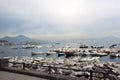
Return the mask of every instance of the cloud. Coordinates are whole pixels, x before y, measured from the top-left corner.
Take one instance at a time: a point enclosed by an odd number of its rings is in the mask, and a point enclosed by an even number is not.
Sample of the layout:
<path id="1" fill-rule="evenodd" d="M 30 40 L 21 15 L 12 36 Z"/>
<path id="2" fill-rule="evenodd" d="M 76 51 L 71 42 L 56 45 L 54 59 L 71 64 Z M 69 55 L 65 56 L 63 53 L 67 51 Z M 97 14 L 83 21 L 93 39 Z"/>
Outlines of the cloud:
<path id="1" fill-rule="evenodd" d="M 118 33 L 120 29 L 119 27 L 120 21 L 120 4 L 119 6 L 120 1 L 118 0 L 112 1 L 114 0 L 102 0 L 98 1 L 94 0 L 18 0 L 20 1 L 14 0 L 1 0 L 0 3 L 0 34 L 4 35 L 25 34 L 26 34 L 33 37 L 33 36 L 37 35 L 37 37 L 43 35 L 44 39 L 46 37 L 58 38 L 58 37 L 62 38 L 62 36 L 68 36 L 69 38 L 78 37 L 89 37 L 97 37 L 99 33 L 102 37 L 103 33 L 105 35 L 116 35 L 116 33 Z"/>

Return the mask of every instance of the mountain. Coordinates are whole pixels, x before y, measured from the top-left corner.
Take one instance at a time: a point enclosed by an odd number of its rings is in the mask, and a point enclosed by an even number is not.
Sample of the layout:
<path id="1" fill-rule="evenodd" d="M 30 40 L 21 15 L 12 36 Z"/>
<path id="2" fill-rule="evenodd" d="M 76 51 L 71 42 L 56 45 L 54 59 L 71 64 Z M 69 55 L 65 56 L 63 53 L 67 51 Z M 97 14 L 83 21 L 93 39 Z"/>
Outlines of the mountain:
<path id="1" fill-rule="evenodd" d="M 116 44 L 120 43 L 120 38 L 118 38 L 114 36 L 107 36 L 109 37 L 105 37 L 100 40 L 100 43 L 101 41 L 103 45 L 111 46 L 112 44 Z"/>
<path id="2" fill-rule="evenodd" d="M 106 36 L 108 37 L 94 39 L 81 39 L 80 41 L 84 43 L 89 45 L 93 45 L 98 46 L 98 45 L 108 47 L 112 45 L 112 44 L 116 44 L 120 43 L 120 39 L 114 36 Z"/>
<path id="3" fill-rule="evenodd" d="M 7 36 L 0 39 L 5 40 L 15 44 L 25 44 L 27 42 L 34 42 L 38 44 L 47 43 L 49 43 L 47 41 L 37 40 L 29 38 L 23 35 L 18 35 L 20 36 L 13 37 L 9 37 Z"/>
<path id="4" fill-rule="evenodd" d="M 78 39 L 66 40 L 68 41 L 64 40 L 59 41 L 61 40 L 56 41 L 61 43 L 65 42 L 64 43 L 68 42 L 69 43 L 76 42 L 81 44 L 85 44 L 89 46 L 93 46 L 91 45 L 96 46 L 103 46 L 108 47 L 114 44 L 116 44 L 120 43 L 120 38 L 118 38 L 114 36 L 109 36 L 101 38 L 98 38 L 94 39 L 96 38 L 92 39 Z M 27 37 L 23 35 L 18 35 L 20 36 L 13 37 L 9 37 L 7 36 L 1 39 L 1 40 L 5 40 L 16 44 L 25 44 L 27 42 L 34 42 L 38 44 L 48 43 L 50 42 L 45 41 L 32 39 Z"/>
<path id="5" fill-rule="evenodd" d="M 120 43 L 120 38 L 118 38 L 114 36 L 108 36 L 106 37 L 100 38 L 96 38 L 82 39 L 74 39 L 65 41 L 63 40 L 60 42 L 64 42 L 67 43 L 65 42 L 71 43 L 75 43 L 73 42 L 77 43 L 76 42 L 80 44 L 84 44 L 90 46 L 103 46 L 108 47 L 114 44 L 116 44 Z"/>

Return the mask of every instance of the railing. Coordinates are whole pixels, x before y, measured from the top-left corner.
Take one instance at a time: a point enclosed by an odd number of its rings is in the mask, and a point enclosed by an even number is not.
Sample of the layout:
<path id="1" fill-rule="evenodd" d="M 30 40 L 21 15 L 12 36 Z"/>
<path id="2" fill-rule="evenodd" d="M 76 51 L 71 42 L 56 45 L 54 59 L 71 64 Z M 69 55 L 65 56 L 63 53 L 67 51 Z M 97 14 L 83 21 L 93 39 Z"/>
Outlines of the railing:
<path id="1" fill-rule="evenodd" d="M 50 66 L 43 66 L 41 67 L 48 67 L 48 73 L 51 74 L 52 74 L 52 69 L 56 68 L 57 69 L 71 70 L 75 71 L 88 72 L 89 74 L 88 78 L 89 76 L 89 80 L 94 80 L 94 78 L 97 78 L 97 80 L 102 80 L 100 79 L 104 80 L 102 79 L 106 80 L 107 79 L 108 80 L 113 80 L 113 77 L 112 79 L 108 76 L 111 75 L 109 74 L 117 76 L 120 75 L 120 74 L 109 72 L 96 71 L 91 69 L 89 70 L 82 70 L 78 69 L 68 68 L 60 67 L 52 66 L 48 65 Z M 41 66 L 40 64 L 30 64 L 22 62 L 23 63 L 15 62 L 8 62 L 10 63 L 14 64 L 12 65 L 18 64 L 22 65 L 22 68 L 21 69 L 25 70 L 26 67 L 35 66 Z M 83 76 L 85 76 L 84 74 Z"/>

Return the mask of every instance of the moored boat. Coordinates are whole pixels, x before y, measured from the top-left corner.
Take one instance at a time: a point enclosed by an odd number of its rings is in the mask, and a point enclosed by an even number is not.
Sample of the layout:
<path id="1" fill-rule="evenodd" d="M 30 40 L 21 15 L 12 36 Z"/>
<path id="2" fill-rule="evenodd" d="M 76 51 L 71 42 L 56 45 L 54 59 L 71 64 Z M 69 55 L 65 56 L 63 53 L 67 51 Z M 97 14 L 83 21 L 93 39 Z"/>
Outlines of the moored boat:
<path id="1" fill-rule="evenodd" d="M 64 56 L 66 54 L 64 53 L 57 53 L 58 55 L 58 57 Z"/>
<path id="2" fill-rule="evenodd" d="M 53 55 L 58 53 L 55 52 L 45 52 L 47 56 L 48 55 Z"/>
<path id="3" fill-rule="evenodd" d="M 86 57 L 88 58 L 83 58 L 79 60 L 81 61 L 96 61 L 100 59 L 100 57 Z"/>
<path id="4" fill-rule="evenodd" d="M 22 48 L 24 49 L 28 49 L 35 48 L 35 45 L 34 45 L 26 44 L 28 45 L 23 45 Z"/>
<path id="5" fill-rule="evenodd" d="M 97 52 L 95 53 L 91 53 L 91 56 L 97 56 L 102 57 L 103 56 L 107 56 L 107 53 L 101 53 Z"/>
<path id="6" fill-rule="evenodd" d="M 31 52 L 32 55 L 42 55 L 46 53 L 43 52 Z"/>
<path id="7" fill-rule="evenodd" d="M 74 52 L 65 52 L 66 58 L 74 56 Z"/>
<path id="8" fill-rule="evenodd" d="M 120 55 L 120 54 L 116 53 L 112 53 L 111 52 L 110 57 L 119 57 Z"/>

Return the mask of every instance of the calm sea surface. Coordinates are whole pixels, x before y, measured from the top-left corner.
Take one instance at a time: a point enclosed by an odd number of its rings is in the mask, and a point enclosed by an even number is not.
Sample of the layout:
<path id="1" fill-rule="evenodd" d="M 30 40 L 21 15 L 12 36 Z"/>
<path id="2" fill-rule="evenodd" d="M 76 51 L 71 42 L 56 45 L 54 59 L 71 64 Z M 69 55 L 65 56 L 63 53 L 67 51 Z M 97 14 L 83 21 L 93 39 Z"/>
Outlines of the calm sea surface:
<path id="1" fill-rule="evenodd" d="M 43 54 L 44 55 L 38 55 L 32 56 L 31 53 L 32 52 L 46 52 L 50 50 L 52 50 L 58 48 L 65 47 L 66 46 L 70 46 L 76 48 L 74 47 L 78 48 L 79 46 L 79 44 L 71 43 L 72 44 L 67 43 L 65 44 L 55 44 L 57 45 L 53 44 L 55 45 L 47 44 L 43 44 L 39 46 L 43 46 L 40 48 L 26 49 L 22 49 L 22 45 L 7 46 L 0 46 L 0 57 L 4 57 L 15 56 L 22 56 L 35 57 L 43 57 L 54 58 L 58 58 L 57 54 L 55 55 L 51 55 L 47 56 Z M 103 58 L 102 56 L 100 60 L 104 62 L 120 62 L 120 58 L 116 57 L 118 58 L 110 58 L 109 55 L 104 57 Z M 65 58 L 65 56 L 60 57 L 63 58 Z M 13 49 L 13 48 L 17 48 L 18 49 Z"/>

